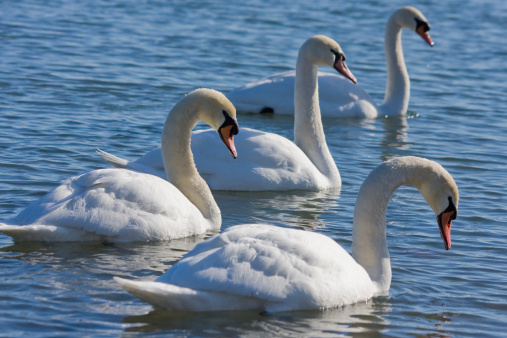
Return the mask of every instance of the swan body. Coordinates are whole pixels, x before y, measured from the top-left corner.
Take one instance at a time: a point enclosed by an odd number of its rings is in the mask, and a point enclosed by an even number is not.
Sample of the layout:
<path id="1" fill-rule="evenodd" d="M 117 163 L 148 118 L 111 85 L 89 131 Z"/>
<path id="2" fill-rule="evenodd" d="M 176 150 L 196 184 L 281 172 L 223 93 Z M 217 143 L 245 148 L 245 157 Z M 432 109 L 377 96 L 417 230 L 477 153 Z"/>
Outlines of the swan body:
<path id="1" fill-rule="evenodd" d="M 273 113 L 283 115 L 294 115 L 294 103 L 293 96 L 296 71 L 292 70 L 273 75 L 245 85 L 232 90 L 226 94 L 229 99 L 233 101 L 237 110 L 243 112 L 266 113 Z M 378 108 L 376 104 L 369 94 L 360 87 L 352 83 L 348 80 L 336 74 L 319 71 L 318 76 L 319 101 L 322 117 L 357 117 L 372 118 L 376 117 Z"/>
<path id="2" fill-rule="evenodd" d="M 173 184 L 151 175 L 141 174 L 125 169 L 102 169 L 92 171 L 66 180 L 59 186 L 43 197 L 26 208 L 12 220 L 15 225 L 0 225 L 0 231 L 13 237 L 26 240 L 63 241 L 89 241 L 114 242 L 159 240 L 179 238 L 202 233 L 213 227 L 197 208 Z"/>
<path id="3" fill-rule="evenodd" d="M 208 147 L 214 148 L 220 141 L 215 137 L 216 132 L 210 129 L 194 131 L 192 135 L 192 150 L 199 173 L 206 181 L 210 188 L 214 190 L 249 191 L 292 190 L 321 190 L 329 187 L 329 179 L 317 169 L 300 148 L 295 146 L 293 142 L 279 135 L 248 128 L 242 128 L 239 136 L 235 138 L 235 145 L 240 157 L 234 161 L 228 161 L 227 152 L 210 152 Z M 157 147 L 144 155 L 136 161 L 128 162 L 105 152 L 100 152 L 105 159 L 119 167 L 124 167 L 162 177 L 166 177 L 161 156 L 161 149 Z"/>
<path id="4" fill-rule="evenodd" d="M 387 70 L 387 79 L 384 102 L 378 106 L 368 93 L 358 86 L 354 86 L 343 78 L 334 74 L 319 72 L 319 93 L 322 117 L 347 117 L 374 118 L 378 116 L 396 116 L 405 115 L 407 110 L 410 96 L 410 81 L 404 59 L 401 41 L 401 31 L 403 27 L 409 29 L 420 35 L 431 47 L 433 43 L 428 33 L 430 26 L 423 14 L 414 7 L 403 7 L 394 12 L 387 23 L 385 33 L 385 50 Z M 277 114 L 293 115 L 294 111 L 292 98 L 296 72 L 289 71 L 274 75 L 232 90 L 227 95 L 238 111 L 257 112 L 273 112 Z"/>
<path id="5" fill-rule="evenodd" d="M 457 186 L 448 172 L 435 162 L 415 157 L 399 157 L 383 163 L 373 170 L 363 184 L 358 195 L 354 215 L 352 255 L 348 253 L 333 240 L 322 234 L 261 224 L 248 224 L 234 226 L 199 244 L 165 273 L 154 281 L 136 281 L 114 278 L 123 288 L 137 297 L 156 306 L 172 310 L 197 311 L 222 310 L 241 310 L 280 311 L 329 308 L 365 301 L 375 295 L 384 294 L 389 290 L 391 281 L 391 268 L 386 239 L 386 207 L 391 195 L 400 185 L 407 184 L 416 186 L 435 213 L 445 248 L 450 249 L 450 230 L 452 221 L 456 218 L 459 198 Z"/>
<path id="6" fill-rule="evenodd" d="M 235 108 L 223 94 L 209 89 L 201 89 L 188 94 L 172 109 L 165 123 L 162 141 L 166 175 L 172 177 L 172 183 L 155 176 L 123 169 L 107 169 L 95 170 L 66 180 L 59 186 L 23 210 L 15 217 L 5 223 L 0 223 L 0 231 L 18 240 L 59 241 L 95 241 L 108 242 L 155 241 L 175 239 L 204 233 L 209 230 L 218 230 L 221 225 L 221 214 L 206 183 L 198 174 L 193 161 L 190 149 L 190 133 L 198 120 L 203 120 L 217 130 L 232 154 L 236 156 L 232 135 L 237 132 L 238 127 L 235 118 Z"/>
<path id="7" fill-rule="evenodd" d="M 335 41 L 325 36 L 315 36 L 305 41 L 300 50 L 297 63 L 298 75 L 295 79 L 297 85 L 293 88 L 296 111 L 295 116 L 294 143 L 278 135 L 251 129 L 242 129 L 242 133 L 236 139 L 236 145 L 241 155 L 232 165 L 221 161 L 221 154 L 210 154 L 207 147 L 215 141 L 210 137 L 212 131 L 195 131 L 192 136 L 192 150 L 196 155 L 196 165 L 199 172 L 213 190 L 225 190 L 261 191 L 268 190 L 321 190 L 341 186 L 341 177 L 326 142 L 320 114 L 317 83 L 317 67 L 322 64 L 334 68 L 350 80 L 356 83 L 356 80 L 345 64 L 343 51 Z M 156 148 L 135 161 L 130 162 L 106 153 L 102 153 L 104 159 L 117 167 L 128 168 L 157 175 L 165 179 L 160 152 L 160 148 Z"/>

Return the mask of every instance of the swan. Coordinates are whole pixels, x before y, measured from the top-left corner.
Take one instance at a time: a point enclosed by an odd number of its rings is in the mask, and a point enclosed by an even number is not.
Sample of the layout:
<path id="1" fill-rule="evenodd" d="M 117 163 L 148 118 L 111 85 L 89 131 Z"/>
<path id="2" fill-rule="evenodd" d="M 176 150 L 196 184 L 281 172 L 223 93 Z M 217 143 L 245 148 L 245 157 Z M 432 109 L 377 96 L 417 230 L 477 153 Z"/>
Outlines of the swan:
<path id="1" fill-rule="evenodd" d="M 391 267 L 386 238 L 386 208 L 391 195 L 400 186 L 405 184 L 416 186 L 436 215 L 441 236 L 446 250 L 451 247 L 451 222 L 457 217 L 458 189 L 451 175 L 437 163 L 423 158 L 407 156 L 392 159 L 381 164 L 370 173 L 360 188 L 354 210 L 352 254 L 348 253 L 331 238 L 317 233 L 263 224 L 249 224 L 233 226 L 198 245 L 155 281 L 136 281 L 113 277 L 123 288 L 137 297 L 156 306 L 172 310 L 195 311 L 228 310 L 255 310 L 271 312 L 308 309 L 320 309 L 341 306 L 367 300 L 375 295 L 386 294 L 390 287 L 391 279 Z"/>
<path id="2" fill-rule="evenodd" d="M 198 89 L 188 94 L 177 103 L 168 115 L 165 123 L 161 141 L 166 172 L 172 183 L 155 176 L 124 169 L 104 169 L 94 170 L 68 179 L 46 195 L 29 206 L 8 222 L 0 224 L 0 232 L 10 236 L 15 240 L 58 241 L 100 241 L 104 243 L 139 241 L 154 241 L 175 239 L 204 233 L 208 230 L 218 230 L 221 225 L 221 213 L 205 181 L 200 177 L 194 164 L 190 146 L 190 134 L 198 120 L 202 120 L 216 130 L 232 155 L 236 158 L 237 154 L 234 144 L 234 137 L 238 132 L 235 108 L 223 94 L 210 89 Z"/>
<path id="3" fill-rule="evenodd" d="M 434 44 L 428 32 L 430 28 L 428 21 L 420 11 L 413 7 L 404 7 L 395 11 L 388 20 L 385 31 L 385 50 L 387 69 L 387 81 L 384 100 L 381 105 L 377 105 L 368 93 L 358 86 L 354 86 L 349 82 L 334 74 L 319 72 L 319 91 L 322 116 L 327 117 L 349 117 L 372 118 L 379 116 L 396 116 L 405 115 L 408 107 L 410 92 L 410 82 L 403 55 L 401 40 L 401 28 L 407 28 L 419 34 L 430 46 Z M 274 75 L 232 90 L 226 94 L 238 111 L 244 111 L 257 113 L 272 112 L 279 114 L 291 115 L 294 111 L 292 95 L 295 79 L 294 70 Z"/>
<path id="4" fill-rule="evenodd" d="M 326 142 L 320 114 L 317 79 L 317 69 L 319 65 L 325 65 L 335 69 L 354 83 L 357 81 L 345 64 L 345 57 L 341 48 L 334 40 L 322 35 L 309 38 L 300 49 L 296 65 L 297 73 L 294 98 L 296 108 L 295 112 L 294 143 L 280 135 L 242 127 L 242 133 L 236 140 L 236 147 L 242 155 L 234 163 L 208 151 L 209 145 L 217 142 L 211 136 L 212 130 L 195 131 L 192 136 L 192 150 L 196 156 L 196 165 L 200 173 L 213 190 L 257 191 L 276 190 L 321 190 L 341 186 L 341 178 L 337 167 L 331 155 Z M 155 148 L 137 160 L 129 162 L 108 153 L 102 152 L 104 159 L 117 167 L 131 168 L 138 171 L 151 173 L 166 179 L 159 148 Z"/>

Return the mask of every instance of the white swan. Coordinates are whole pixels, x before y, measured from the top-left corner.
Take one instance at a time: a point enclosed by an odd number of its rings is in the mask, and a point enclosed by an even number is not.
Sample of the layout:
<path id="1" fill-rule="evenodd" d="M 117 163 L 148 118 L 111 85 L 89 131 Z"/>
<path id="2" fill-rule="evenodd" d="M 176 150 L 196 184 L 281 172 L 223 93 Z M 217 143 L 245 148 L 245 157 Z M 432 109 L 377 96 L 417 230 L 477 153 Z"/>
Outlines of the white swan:
<path id="1" fill-rule="evenodd" d="M 295 118 L 294 143 L 281 136 L 252 129 L 242 128 L 242 134 L 236 138 L 236 146 L 241 155 L 234 163 L 224 160 L 222 155 L 208 152 L 209 145 L 217 142 L 211 137 L 212 131 L 196 131 L 192 136 L 192 150 L 196 156 L 196 165 L 200 173 L 212 189 L 223 190 L 261 191 L 270 190 L 319 190 L 341 186 L 341 178 L 337 167 L 328 149 L 320 115 L 317 82 L 317 65 L 326 65 L 335 69 L 353 82 L 357 82 L 344 62 L 345 57 L 339 45 L 333 40 L 324 36 L 314 36 L 306 41 L 300 49 L 296 67 L 297 73 L 295 91 Z M 159 147 L 133 162 L 127 161 L 106 153 L 102 153 L 104 159 L 117 167 L 125 167 L 144 172 L 152 173 L 165 178 Z"/>
<path id="2" fill-rule="evenodd" d="M 370 173 L 360 189 L 355 206 L 353 232 L 352 256 L 333 240 L 322 234 L 261 224 L 250 224 L 234 226 L 199 244 L 165 273 L 154 281 L 133 281 L 115 278 L 123 288 L 137 297 L 156 306 L 174 310 L 197 311 L 220 310 L 243 310 L 280 311 L 336 307 L 366 300 L 375 295 L 384 294 L 389 290 L 391 281 L 391 269 L 386 237 L 386 208 L 391 195 L 400 186 L 406 184 L 417 187 L 437 216 L 437 221 L 445 248 L 449 249 L 451 245 L 451 222 L 457 217 L 458 189 L 451 175 L 436 162 L 416 157 L 399 157 L 383 163 Z"/>
<path id="3" fill-rule="evenodd" d="M 209 89 L 200 89 L 192 92 L 179 101 L 170 112 L 165 123 L 162 138 L 163 155 L 167 174 L 172 183 L 155 176 L 122 169 L 111 169 L 95 170 L 66 180 L 51 192 L 29 206 L 6 224 L 0 224 L 0 231 L 18 240 L 59 241 L 89 241 L 96 240 L 104 242 L 145 241 L 166 240 L 201 234 L 210 229 L 217 230 L 221 225 L 221 214 L 210 190 L 195 168 L 190 146 L 190 134 L 198 120 L 202 120 L 216 130 L 232 154 L 236 157 L 233 137 L 238 131 L 235 108 L 223 94 Z"/>
<path id="4" fill-rule="evenodd" d="M 355 86 L 341 77 L 334 74 L 319 72 L 319 91 L 322 116 L 327 117 L 350 117 L 373 118 L 380 116 L 397 116 L 406 114 L 410 96 L 410 82 L 403 55 L 401 40 L 401 28 L 407 28 L 419 34 L 431 47 L 433 43 L 428 33 L 430 26 L 423 14 L 414 7 L 403 7 L 394 12 L 388 21 L 385 32 L 385 49 L 387 69 L 387 81 L 384 101 L 381 105 L 377 105 L 368 93 L 364 91 L 361 87 Z M 292 98 L 295 78 L 294 71 L 289 71 L 268 77 L 235 89 L 226 94 L 236 107 L 238 111 L 259 112 L 273 112 L 277 114 L 293 115 L 294 110 Z"/>

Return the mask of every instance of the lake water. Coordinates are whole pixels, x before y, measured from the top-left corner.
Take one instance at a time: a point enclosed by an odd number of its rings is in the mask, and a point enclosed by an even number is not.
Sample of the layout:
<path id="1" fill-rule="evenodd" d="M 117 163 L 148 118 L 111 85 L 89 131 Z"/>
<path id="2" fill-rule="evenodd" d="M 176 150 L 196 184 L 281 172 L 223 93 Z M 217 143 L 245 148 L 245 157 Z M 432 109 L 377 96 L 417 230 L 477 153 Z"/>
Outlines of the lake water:
<path id="1" fill-rule="evenodd" d="M 417 35 L 404 30 L 403 45 L 412 87 L 408 118 L 364 120 L 324 120 L 326 137 L 343 178 L 342 190 L 313 193 L 214 193 L 223 215 L 223 229 L 238 223 L 264 222 L 324 233 L 350 250 L 353 208 L 358 189 L 367 174 L 381 161 L 399 155 L 416 155 L 438 161 L 453 175 L 460 189 L 459 218 L 453 223 L 452 250 L 444 251 L 433 213 L 414 188 L 401 188 L 388 206 L 388 240 L 393 266 L 393 279 L 389 295 L 351 306 L 323 311 L 298 311 L 264 316 L 256 312 L 210 313 L 173 313 L 155 309 L 122 290 L 111 277 L 154 279 L 165 271 L 203 238 L 193 238 L 163 243 L 108 246 L 96 244 L 13 243 L 10 238 L 0 234 L 0 336 L 110 336 L 143 334 L 189 336 L 333 336 L 361 334 L 365 336 L 505 336 L 507 331 L 507 107 L 507 4 L 504 0 L 448 1 L 426 0 L 416 5 L 430 21 L 434 48 L 430 48 Z M 158 144 L 167 112 L 182 95 L 200 86 L 225 91 L 268 75 L 294 68 L 299 46 L 313 34 L 326 34 L 339 42 L 347 55 L 347 63 L 359 82 L 380 103 L 386 86 L 382 31 L 390 14 L 405 2 L 349 2 L 296 0 L 269 5 L 264 1 L 63 1 L 7 0 L 0 3 L 0 201 L 0 219 L 10 218 L 68 177 L 106 165 L 94 151 L 96 147 L 133 160 Z M 238 115 L 240 126 L 267 130 L 292 138 L 292 117 Z"/>

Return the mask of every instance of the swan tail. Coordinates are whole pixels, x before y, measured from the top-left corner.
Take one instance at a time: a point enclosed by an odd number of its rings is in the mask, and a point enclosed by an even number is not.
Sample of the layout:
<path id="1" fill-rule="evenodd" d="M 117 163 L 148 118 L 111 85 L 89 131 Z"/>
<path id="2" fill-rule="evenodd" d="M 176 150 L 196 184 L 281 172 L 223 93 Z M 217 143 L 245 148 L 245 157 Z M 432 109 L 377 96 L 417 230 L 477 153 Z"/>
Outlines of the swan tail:
<path id="1" fill-rule="evenodd" d="M 6 235 L 11 237 L 16 240 L 27 241 L 42 240 L 49 235 L 50 238 L 52 234 L 57 228 L 52 226 L 38 225 L 22 226 L 17 225 L 13 225 L 0 223 L 0 232 Z"/>
<path id="2" fill-rule="evenodd" d="M 115 167 L 120 168 L 126 168 L 128 165 L 128 161 L 116 156 L 101 150 L 97 148 L 96 152 L 102 156 L 105 161 L 111 164 Z"/>
<path id="3" fill-rule="evenodd" d="M 157 307 L 177 311 L 201 311 L 240 310 L 253 309 L 264 310 L 263 306 L 260 300 L 253 298 L 230 294 L 209 291 L 195 290 L 170 284 L 153 281 L 134 281 L 125 279 L 118 277 L 113 277 L 116 282 L 124 289 L 138 298 Z"/>
<path id="4" fill-rule="evenodd" d="M 0 233 L 2 233 L 13 238 L 15 242 L 22 241 L 49 241 L 53 242 L 76 241 L 100 240 L 101 236 L 94 234 L 85 232 L 81 230 L 47 225 L 13 225 L 0 223 Z"/>

